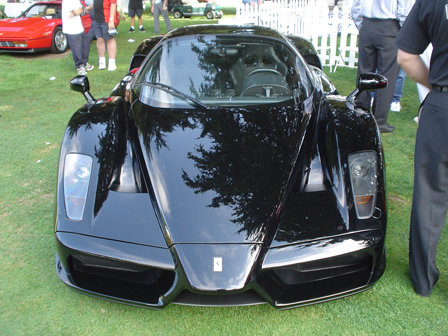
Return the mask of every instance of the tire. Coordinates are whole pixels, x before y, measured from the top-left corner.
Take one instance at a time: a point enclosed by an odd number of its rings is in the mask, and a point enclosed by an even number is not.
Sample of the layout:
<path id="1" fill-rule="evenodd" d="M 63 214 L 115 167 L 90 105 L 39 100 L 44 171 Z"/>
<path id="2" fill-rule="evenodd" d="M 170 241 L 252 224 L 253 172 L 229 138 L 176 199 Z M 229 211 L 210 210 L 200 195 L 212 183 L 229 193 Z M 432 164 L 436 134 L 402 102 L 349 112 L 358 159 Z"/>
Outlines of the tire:
<path id="1" fill-rule="evenodd" d="M 220 10 L 218 13 L 217 18 L 222 18 L 223 16 L 223 12 Z"/>
<path id="2" fill-rule="evenodd" d="M 183 15 L 181 11 L 177 10 L 176 9 L 173 13 L 173 17 L 176 19 L 178 19 L 182 18 Z"/>
<path id="3" fill-rule="evenodd" d="M 51 53 L 61 53 L 65 52 L 68 48 L 68 44 L 67 39 L 65 35 L 62 31 L 61 27 L 57 27 L 54 31 L 53 34 L 51 47 L 50 49 Z"/>
<path id="4" fill-rule="evenodd" d="M 206 18 L 210 20 L 216 19 L 215 18 L 215 13 L 212 11 L 207 11 L 209 12 L 205 13 Z"/>

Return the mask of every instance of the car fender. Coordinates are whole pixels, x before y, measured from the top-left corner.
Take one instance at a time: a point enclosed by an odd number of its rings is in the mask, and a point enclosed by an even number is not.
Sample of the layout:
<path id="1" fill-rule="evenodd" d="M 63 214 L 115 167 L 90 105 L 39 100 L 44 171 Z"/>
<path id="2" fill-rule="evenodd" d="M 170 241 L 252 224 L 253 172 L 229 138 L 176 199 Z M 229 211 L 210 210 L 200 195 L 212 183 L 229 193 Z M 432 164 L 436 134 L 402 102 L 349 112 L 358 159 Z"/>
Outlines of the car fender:
<path id="1" fill-rule="evenodd" d="M 328 177 L 335 189 L 339 199 L 346 198 L 347 220 L 348 225 L 360 228 L 371 228 L 372 221 L 358 220 L 354 208 L 354 200 L 351 188 L 350 174 L 348 160 L 349 154 L 365 151 L 373 151 L 377 153 L 378 158 L 377 163 L 378 165 L 376 210 L 374 215 L 381 225 L 381 229 L 385 230 L 387 219 L 387 212 L 385 180 L 385 161 L 381 138 L 374 116 L 368 111 L 348 101 L 339 101 L 329 99 L 330 108 L 320 131 L 326 133 L 320 146 L 324 151 L 323 157 L 327 168 L 326 170 Z M 373 226 L 378 228 L 378 222 Z"/>
<path id="2" fill-rule="evenodd" d="M 75 112 L 67 126 L 61 146 L 57 187 L 57 208 L 55 212 L 55 232 L 67 232 L 94 237 L 119 240 L 125 242 L 168 248 L 151 205 L 151 199 L 147 192 L 137 187 L 138 181 L 134 184 L 120 185 L 120 170 L 134 155 L 127 139 L 126 125 L 124 117 L 125 109 L 124 99 L 120 97 L 110 97 L 98 100 L 92 105 L 85 105 Z M 93 160 L 90 182 L 84 213 L 82 220 L 76 221 L 67 218 L 65 208 L 63 178 L 64 174 L 63 170 L 65 158 L 68 153 L 78 153 L 90 156 Z M 123 226 L 123 220 L 130 224 Z"/>

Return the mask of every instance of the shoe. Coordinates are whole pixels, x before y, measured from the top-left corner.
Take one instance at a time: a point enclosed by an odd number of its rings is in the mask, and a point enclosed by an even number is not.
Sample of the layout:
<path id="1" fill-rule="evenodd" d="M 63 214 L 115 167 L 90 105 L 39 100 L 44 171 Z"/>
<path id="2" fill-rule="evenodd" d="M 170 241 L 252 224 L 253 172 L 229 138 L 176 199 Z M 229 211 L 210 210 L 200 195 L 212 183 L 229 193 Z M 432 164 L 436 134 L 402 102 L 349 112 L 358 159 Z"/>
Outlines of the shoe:
<path id="1" fill-rule="evenodd" d="M 85 65 L 85 69 L 86 71 L 90 71 L 94 69 L 94 66 L 89 64 L 90 63 L 86 63 Z"/>
<path id="2" fill-rule="evenodd" d="M 138 29 L 142 32 L 145 32 L 145 30 L 143 26 Z"/>
<path id="3" fill-rule="evenodd" d="M 98 69 L 101 70 L 102 70 L 106 69 L 106 65 L 105 61 L 99 61 L 99 65 Z"/>
<path id="4" fill-rule="evenodd" d="M 129 33 L 131 33 L 135 31 L 134 27 L 132 27 L 129 29 Z"/>
<path id="5" fill-rule="evenodd" d="M 419 117 L 417 116 L 413 119 L 415 121 L 413 122 L 419 123 Z"/>
<path id="6" fill-rule="evenodd" d="M 111 71 L 117 70 L 115 69 L 117 68 L 115 64 L 109 64 L 108 69 L 106 70 Z"/>
<path id="7" fill-rule="evenodd" d="M 77 68 L 77 71 L 78 75 L 86 75 L 87 73 L 85 68 L 83 67 L 85 66 L 81 66 Z"/>
<path id="8" fill-rule="evenodd" d="M 390 106 L 390 111 L 395 112 L 400 112 L 401 110 L 401 106 L 400 102 L 392 102 Z"/>
<path id="9" fill-rule="evenodd" d="M 385 125 L 378 125 L 378 126 L 380 133 L 389 133 L 394 131 L 395 130 L 395 126 L 391 125 L 390 125 L 386 123 Z"/>

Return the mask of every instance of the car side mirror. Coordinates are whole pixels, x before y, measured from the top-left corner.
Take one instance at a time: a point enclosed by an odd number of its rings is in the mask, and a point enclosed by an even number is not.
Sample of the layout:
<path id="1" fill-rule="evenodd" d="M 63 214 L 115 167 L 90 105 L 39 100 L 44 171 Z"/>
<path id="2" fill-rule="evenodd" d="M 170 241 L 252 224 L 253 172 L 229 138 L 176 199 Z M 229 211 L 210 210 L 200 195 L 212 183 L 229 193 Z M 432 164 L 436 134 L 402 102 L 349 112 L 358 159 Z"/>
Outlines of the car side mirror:
<path id="1" fill-rule="evenodd" d="M 357 98 L 361 92 L 385 88 L 388 84 L 388 81 L 386 77 L 382 75 L 374 73 L 364 73 L 359 75 L 357 83 L 357 87 L 347 98 L 347 100 L 353 101 L 357 99 Z"/>
<path id="2" fill-rule="evenodd" d="M 96 101 L 89 91 L 90 89 L 89 81 L 87 77 L 88 76 L 83 76 L 79 75 L 75 77 L 70 81 L 70 86 L 71 90 L 82 93 L 87 101 L 88 105 L 93 105 Z"/>

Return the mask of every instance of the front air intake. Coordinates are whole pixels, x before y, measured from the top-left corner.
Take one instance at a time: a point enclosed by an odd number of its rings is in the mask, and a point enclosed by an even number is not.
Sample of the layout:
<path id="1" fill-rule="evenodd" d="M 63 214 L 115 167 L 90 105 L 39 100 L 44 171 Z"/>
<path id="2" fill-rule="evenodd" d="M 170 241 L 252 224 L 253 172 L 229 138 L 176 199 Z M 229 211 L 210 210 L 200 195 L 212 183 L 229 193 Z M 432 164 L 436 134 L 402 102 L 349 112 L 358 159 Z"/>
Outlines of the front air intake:
<path id="1" fill-rule="evenodd" d="M 82 289 L 121 299 L 129 300 L 151 304 L 157 304 L 160 296 L 164 294 L 170 289 L 174 282 L 175 276 L 174 272 L 158 268 L 124 262 L 92 256 L 80 255 L 69 256 L 69 268 L 74 284 Z"/>

